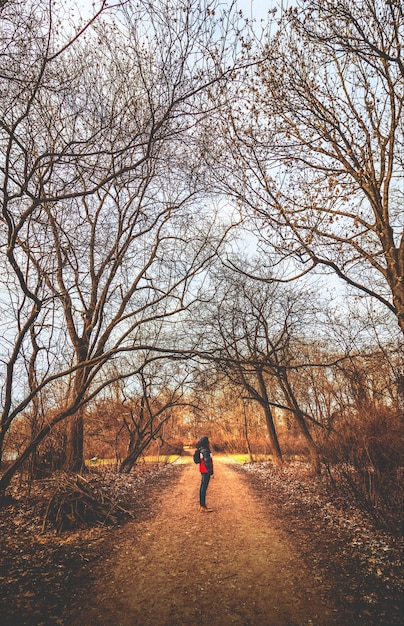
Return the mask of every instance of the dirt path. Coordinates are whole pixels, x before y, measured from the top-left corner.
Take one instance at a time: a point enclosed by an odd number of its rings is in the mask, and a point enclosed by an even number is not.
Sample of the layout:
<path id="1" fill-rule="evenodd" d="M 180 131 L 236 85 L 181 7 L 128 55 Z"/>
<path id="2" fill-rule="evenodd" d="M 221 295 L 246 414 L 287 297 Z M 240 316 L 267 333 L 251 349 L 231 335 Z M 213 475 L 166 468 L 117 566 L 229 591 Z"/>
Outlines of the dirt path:
<path id="1" fill-rule="evenodd" d="M 178 483 L 164 494 L 159 513 L 153 521 L 127 524 L 124 542 L 119 546 L 117 562 L 106 564 L 111 575 L 99 581 L 98 589 L 90 591 L 91 605 L 77 621 L 72 620 L 71 625 L 96 624 L 100 626 L 145 626 L 200 625 L 202 616 L 212 626 L 226 626 L 232 624 L 263 626 L 300 626 L 307 625 L 328 626 L 338 623 L 333 607 L 321 600 L 321 591 L 316 586 L 315 573 L 307 571 L 304 564 L 291 549 L 283 532 L 273 527 L 265 510 L 239 475 L 223 460 L 215 458 L 215 477 L 209 485 L 207 502 L 213 513 L 199 513 L 198 506 L 199 470 L 189 459 Z"/>

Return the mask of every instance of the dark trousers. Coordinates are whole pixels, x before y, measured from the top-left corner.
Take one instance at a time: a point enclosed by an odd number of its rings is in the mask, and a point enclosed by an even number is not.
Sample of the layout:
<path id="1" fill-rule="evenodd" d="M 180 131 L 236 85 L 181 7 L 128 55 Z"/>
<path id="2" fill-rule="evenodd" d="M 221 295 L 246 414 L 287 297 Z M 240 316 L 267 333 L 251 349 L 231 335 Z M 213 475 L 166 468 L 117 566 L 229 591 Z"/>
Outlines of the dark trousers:
<path id="1" fill-rule="evenodd" d="M 200 505 L 204 507 L 206 506 L 206 493 L 207 489 L 210 479 L 210 473 L 205 473 L 201 472 L 201 476 L 200 495 Z"/>

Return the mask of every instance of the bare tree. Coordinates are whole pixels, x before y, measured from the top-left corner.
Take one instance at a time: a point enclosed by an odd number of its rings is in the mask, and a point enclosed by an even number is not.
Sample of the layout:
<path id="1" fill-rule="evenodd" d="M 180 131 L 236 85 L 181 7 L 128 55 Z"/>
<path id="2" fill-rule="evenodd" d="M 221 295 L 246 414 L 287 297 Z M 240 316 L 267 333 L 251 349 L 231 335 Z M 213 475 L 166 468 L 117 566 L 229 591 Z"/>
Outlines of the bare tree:
<path id="1" fill-rule="evenodd" d="M 209 328 L 209 336 L 216 350 L 214 357 L 220 367 L 233 383 L 244 389 L 247 398 L 254 400 L 261 406 L 264 412 L 274 460 L 277 464 L 282 465 L 282 455 L 273 412 L 277 409 L 287 412 L 297 425 L 306 442 L 315 470 L 319 469 L 319 453 L 309 425 L 317 421 L 301 407 L 298 393 L 294 388 L 294 381 L 290 374 L 298 365 L 303 366 L 300 357 L 300 346 L 307 332 L 310 318 L 315 316 L 313 306 L 308 306 L 309 294 L 294 294 L 281 285 L 273 284 L 264 284 L 245 279 L 241 282 L 239 273 L 225 271 L 221 278 L 222 283 L 217 292 L 219 298 L 216 313 L 212 315 L 213 326 Z M 242 266 L 248 269 L 248 263 L 243 262 Z"/>
<path id="2" fill-rule="evenodd" d="M 162 321 L 173 319 L 188 308 L 199 292 L 197 284 L 192 292 L 192 282 L 217 252 L 228 225 L 215 229 L 215 211 L 198 203 L 202 175 L 193 145 L 193 127 L 211 105 L 204 100 L 204 92 L 226 78 L 230 21 L 217 21 L 214 2 L 207 2 L 203 13 L 195 0 L 188 0 L 175 8 L 162 1 L 137 5 L 123 2 L 119 12 L 61 41 L 55 23 L 57 17 L 47 3 L 27 3 L 18 22 L 11 2 L 2 39 L 7 55 L 8 74 L 4 74 L 2 142 L 5 156 L 2 186 L 2 221 L 6 275 L 5 307 L 12 305 L 6 321 L 9 343 L 5 356 L 1 441 L 16 418 L 58 380 L 66 380 L 66 394 L 61 407 L 45 422 L 0 482 L 2 492 L 15 471 L 56 423 L 70 417 L 68 468 L 79 469 L 83 462 L 83 405 L 119 376 L 129 376 L 145 366 L 134 358 L 133 370 L 112 374 L 105 364 L 130 352 L 141 354 L 146 345 L 151 361 L 158 353 L 178 349 L 174 335 L 162 346 Z"/>
<path id="3" fill-rule="evenodd" d="M 400 328 L 404 331 L 404 279 L 403 198 L 403 87 L 402 32 L 404 24 L 402 3 L 379 0 L 311 0 L 297 3 L 283 15 L 261 49 L 261 62 L 245 76 L 246 70 L 234 80 L 239 99 L 229 100 L 229 113 L 221 127 L 222 137 L 227 137 L 227 153 L 223 160 L 224 144 L 220 146 L 221 156 L 215 171 L 227 192 L 233 195 L 256 225 L 261 241 L 273 251 L 260 275 L 281 280 L 289 280 L 312 271 L 335 274 L 357 292 L 381 303 L 397 318 Z"/>
<path id="4" fill-rule="evenodd" d="M 126 457 L 121 461 L 120 472 L 128 473 L 139 458 L 155 439 L 159 439 L 163 442 L 162 433 L 164 425 L 173 418 L 174 411 L 180 407 L 188 406 L 184 395 L 186 384 L 187 373 L 180 367 L 175 374 L 171 363 L 168 368 L 159 364 L 141 371 L 138 377 L 140 388 L 135 397 L 127 398 L 123 406 L 123 411 L 122 415 L 128 437 L 128 444 Z"/>

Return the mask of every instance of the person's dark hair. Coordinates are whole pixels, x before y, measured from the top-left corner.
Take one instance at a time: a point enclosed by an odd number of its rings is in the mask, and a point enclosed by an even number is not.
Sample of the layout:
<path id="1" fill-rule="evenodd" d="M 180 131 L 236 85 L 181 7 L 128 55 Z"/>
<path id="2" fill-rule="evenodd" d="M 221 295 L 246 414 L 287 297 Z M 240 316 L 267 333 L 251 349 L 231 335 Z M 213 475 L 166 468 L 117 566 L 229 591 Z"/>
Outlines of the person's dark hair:
<path id="1" fill-rule="evenodd" d="M 208 448 L 209 450 L 209 440 L 207 436 L 203 436 L 199 441 L 198 444 L 198 448 Z"/>

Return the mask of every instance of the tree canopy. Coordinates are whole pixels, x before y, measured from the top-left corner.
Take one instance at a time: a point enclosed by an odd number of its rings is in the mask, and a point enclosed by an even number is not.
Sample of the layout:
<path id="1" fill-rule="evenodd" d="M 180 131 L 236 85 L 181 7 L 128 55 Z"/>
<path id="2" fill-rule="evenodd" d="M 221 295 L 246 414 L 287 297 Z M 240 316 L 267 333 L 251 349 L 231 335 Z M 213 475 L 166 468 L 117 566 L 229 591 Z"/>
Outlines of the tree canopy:
<path id="1" fill-rule="evenodd" d="M 119 390 L 121 403 L 132 397 L 126 424 L 129 440 L 142 420 L 158 425 L 150 437 L 156 437 L 176 405 L 199 409 L 193 395 L 198 384 L 210 399 L 213 388 L 226 382 L 260 404 L 265 413 L 273 451 L 283 460 L 270 407 L 287 411 L 294 419 L 316 464 L 319 458 L 318 433 L 331 427 L 342 405 L 334 396 L 338 367 L 350 381 L 349 402 L 359 408 L 354 380 L 362 380 L 368 405 L 398 406 L 403 393 L 402 338 L 392 322 L 404 330 L 403 147 L 403 68 L 401 42 L 403 11 L 400 2 L 377 0 L 299 0 L 287 11 L 269 7 L 267 22 L 257 22 L 239 12 L 235 3 L 222 4 L 217 0 L 174 0 L 96 2 L 92 14 L 80 17 L 74 3 L 11 0 L 0 3 L 1 214 L 0 229 L 1 391 L 0 450 L 18 449 L 17 459 L 2 472 L 0 491 L 4 491 L 18 467 L 34 456 L 56 425 L 66 424 L 65 468 L 79 471 L 84 463 L 85 411 Z M 339 297 L 350 321 L 342 323 L 322 286 L 332 273 L 350 288 Z M 362 363 L 376 354 L 383 355 L 385 390 Z M 144 444 L 130 440 L 129 465 Z M 153 377 L 164 370 L 164 383 L 157 393 Z M 352 359 L 361 359 L 360 375 L 352 365 Z M 322 394 L 325 379 L 333 391 Z M 337 345 L 326 348 L 331 336 Z M 15 446 L 17 432 L 23 444 Z"/>

